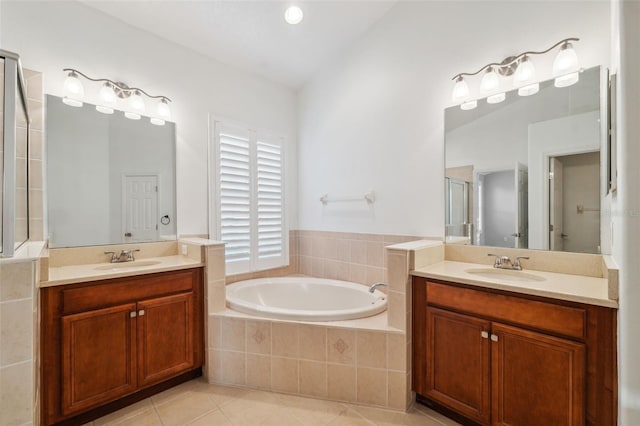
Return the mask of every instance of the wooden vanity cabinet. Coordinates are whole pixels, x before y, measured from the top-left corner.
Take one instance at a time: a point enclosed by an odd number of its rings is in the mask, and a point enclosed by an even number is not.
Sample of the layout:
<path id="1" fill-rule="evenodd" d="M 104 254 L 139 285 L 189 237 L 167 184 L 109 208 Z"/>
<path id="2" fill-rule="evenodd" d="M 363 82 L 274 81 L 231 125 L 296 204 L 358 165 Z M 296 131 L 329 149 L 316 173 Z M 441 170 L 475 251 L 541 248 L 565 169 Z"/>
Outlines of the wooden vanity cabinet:
<path id="1" fill-rule="evenodd" d="M 480 425 L 615 425 L 617 409 L 616 391 L 615 324 L 616 313 L 614 309 L 528 296 L 415 277 L 413 281 L 413 389 L 422 401 Z"/>
<path id="2" fill-rule="evenodd" d="M 167 381 L 183 381 L 200 374 L 203 361 L 203 276 L 201 268 L 43 288 L 41 292 L 42 314 L 41 337 L 42 365 L 42 423 L 46 425 L 84 422 L 166 388 Z"/>

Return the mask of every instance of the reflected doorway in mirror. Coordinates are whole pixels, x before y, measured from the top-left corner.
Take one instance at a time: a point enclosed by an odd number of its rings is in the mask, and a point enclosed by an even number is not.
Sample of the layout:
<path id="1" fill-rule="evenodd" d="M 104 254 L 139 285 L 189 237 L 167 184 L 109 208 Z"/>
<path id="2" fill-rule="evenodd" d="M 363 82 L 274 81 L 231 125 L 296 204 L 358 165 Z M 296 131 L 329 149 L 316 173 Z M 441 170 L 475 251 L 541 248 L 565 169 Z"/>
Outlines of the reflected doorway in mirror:
<path id="1" fill-rule="evenodd" d="M 125 225 L 123 235 L 123 243 L 146 242 L 155 241 L 159 239 L 157 217 L 158 219 L 158 188 L 159 180 L 157 175 L 125 175 L 123 178 L 123 219 L 122 223 Z"/>

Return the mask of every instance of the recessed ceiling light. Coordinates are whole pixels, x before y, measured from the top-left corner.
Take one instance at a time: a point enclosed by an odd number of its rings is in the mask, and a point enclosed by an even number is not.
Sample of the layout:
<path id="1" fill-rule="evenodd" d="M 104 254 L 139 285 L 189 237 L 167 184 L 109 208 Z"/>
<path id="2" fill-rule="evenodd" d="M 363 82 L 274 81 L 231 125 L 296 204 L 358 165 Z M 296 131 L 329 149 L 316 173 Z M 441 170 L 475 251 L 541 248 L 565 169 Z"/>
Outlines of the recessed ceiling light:
<path id="1" fill-rule="evenodd" d="M 301 9 L 297 6 L 291 6 L 286 9 L 285 14 L 285 18 L 286 22 L 290 24 L 295 25 L 299 23 L 303 20 L 303 13 Z"/>

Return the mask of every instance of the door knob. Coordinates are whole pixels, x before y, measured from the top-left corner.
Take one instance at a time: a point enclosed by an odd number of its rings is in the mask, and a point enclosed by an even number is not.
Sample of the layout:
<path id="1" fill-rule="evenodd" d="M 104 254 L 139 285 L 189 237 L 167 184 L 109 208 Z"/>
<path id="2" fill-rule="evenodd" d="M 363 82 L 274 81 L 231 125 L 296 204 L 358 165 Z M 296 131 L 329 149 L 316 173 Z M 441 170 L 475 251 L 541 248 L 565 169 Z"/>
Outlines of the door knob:
<path id="1" fill-rule="evenodd" d="M 132 233 L 131 232 L 127 232 L 123 235 L 126 237 L 132 237 Z"/>

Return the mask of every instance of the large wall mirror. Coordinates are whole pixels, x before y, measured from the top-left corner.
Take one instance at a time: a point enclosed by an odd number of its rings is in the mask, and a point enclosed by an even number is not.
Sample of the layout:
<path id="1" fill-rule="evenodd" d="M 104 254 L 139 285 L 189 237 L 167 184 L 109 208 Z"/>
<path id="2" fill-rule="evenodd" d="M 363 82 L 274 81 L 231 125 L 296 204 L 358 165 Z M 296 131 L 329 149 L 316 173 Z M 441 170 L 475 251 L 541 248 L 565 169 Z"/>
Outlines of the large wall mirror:
<path id="1" fill-rule="evenodd" d="M 48 221 L 49 247 L 67 247 L 171 240 L 176 238 L 175 124 L 168 122 L 162 126 L 153 125 L 147 120 L 129 120 L 119 110 L 112 114 L 102 114 L 92 105 L 86 103 L 80 108 L 65 105 L 59 97 L 47 95 L 46 106 Z"/>
<path id="2" fill-rule="evenodd" d="M 539 93 L 529 96 L 518 96 L 517 91 L 508 92 L 504 102 L 492 105 L 481 99 L 476 109 L 466 111 L 454 106 L 445 110 L 445 236 L 447 242 L 491 246 L 592 253 L 600 253 L 601 157 L 602 138 L 601 125 L 601 68 L 596 67 L 581 72 L 579 82 L 567 88 L 555 88 L 552 81 L 541 82 Z"/>

